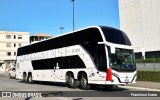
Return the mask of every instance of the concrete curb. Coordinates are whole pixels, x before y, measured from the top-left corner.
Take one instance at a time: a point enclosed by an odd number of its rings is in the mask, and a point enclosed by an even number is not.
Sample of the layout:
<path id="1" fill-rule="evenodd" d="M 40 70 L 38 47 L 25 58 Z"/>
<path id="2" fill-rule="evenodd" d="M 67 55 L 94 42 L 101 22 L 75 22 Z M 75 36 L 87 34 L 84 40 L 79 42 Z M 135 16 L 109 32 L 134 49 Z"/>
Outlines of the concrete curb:
<path id="1" fill-rule="evenodd" d="M 128 86 L 120 86 L 120 85 L 117 87 L 123 88 L 132 89 L 144 91 L 160 91 L 159 89 L 153 89 L 141 87 Z"/>

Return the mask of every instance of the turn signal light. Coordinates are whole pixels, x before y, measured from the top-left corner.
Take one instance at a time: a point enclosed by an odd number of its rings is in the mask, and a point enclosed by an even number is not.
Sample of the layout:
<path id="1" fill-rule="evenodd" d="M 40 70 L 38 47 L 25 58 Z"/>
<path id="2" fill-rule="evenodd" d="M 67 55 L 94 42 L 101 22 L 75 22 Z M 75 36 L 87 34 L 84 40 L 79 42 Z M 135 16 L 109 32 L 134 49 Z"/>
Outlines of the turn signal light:
<path id="1" fill-rule="evenodd" d="M 107 68 L 106 73 L 106 81 L 112 81 L 112 70 L 109 68 Z"/>

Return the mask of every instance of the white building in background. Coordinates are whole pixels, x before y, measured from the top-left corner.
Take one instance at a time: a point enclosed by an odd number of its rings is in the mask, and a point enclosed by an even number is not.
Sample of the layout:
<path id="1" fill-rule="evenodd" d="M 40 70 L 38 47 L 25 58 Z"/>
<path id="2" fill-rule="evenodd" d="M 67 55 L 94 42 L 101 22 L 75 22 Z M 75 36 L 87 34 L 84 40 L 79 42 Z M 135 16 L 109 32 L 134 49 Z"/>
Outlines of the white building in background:
<path id="1" fill-rule="evenodd" d="M 160 51 L 160 0 L 118 0 L 119 2 L 119 6 L 120 24 L 120 29 L 127 33 L 133 45 L 143 47 L 147 52 Z"/>
<path id="2" fill-rule="evenodd" d="M 52 37 L 54 36 L 44 33 L 38 33 L 36 34 L 35 34 L 31 36 L 30 37 L 30 43 L 34 43 L 40 41 L 51 38 Z"/>
<path id="3" fill-rule="evenodd" d="M 13 63 L 16 59 L 16 55 L 18 47 L 25 46 L 23 45 L 28 45 L 29 43 L 29 33 L 27 32 L 20 32 L 4 31 L 0 31 L 0 71 L 4 71 L 10 68 L 11 67 L 11 63 Z"/>

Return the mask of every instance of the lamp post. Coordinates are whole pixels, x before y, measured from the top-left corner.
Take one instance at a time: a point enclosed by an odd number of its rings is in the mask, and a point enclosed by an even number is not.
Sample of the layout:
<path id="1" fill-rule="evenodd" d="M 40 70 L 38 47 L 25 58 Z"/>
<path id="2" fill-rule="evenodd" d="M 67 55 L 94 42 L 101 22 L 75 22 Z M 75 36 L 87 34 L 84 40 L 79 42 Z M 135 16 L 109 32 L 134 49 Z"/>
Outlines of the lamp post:
<path id="1" fill-rule="evenodd" d="M 62 31 L 64 28 L 65 27 L 60 27 L 61 31 L 61 35 L 62 35 Z"/>
<path id="2" fill-rule="evenodd" d="M 74 17 L 74 4 L 75 0 L 71 0 L 71 1 L 73 4 L 73 32 L 75 30 L 75 26 Z"/>

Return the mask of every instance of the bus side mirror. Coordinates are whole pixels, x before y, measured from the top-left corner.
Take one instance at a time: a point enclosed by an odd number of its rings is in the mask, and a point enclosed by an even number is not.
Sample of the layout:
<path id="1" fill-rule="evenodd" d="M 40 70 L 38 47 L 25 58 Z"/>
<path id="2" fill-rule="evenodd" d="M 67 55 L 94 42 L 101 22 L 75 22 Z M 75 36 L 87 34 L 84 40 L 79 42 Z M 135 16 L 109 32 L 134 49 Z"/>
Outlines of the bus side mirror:
<path id="1" fill-rule="evenodd" d="M 110 43 L 104 42 L 98 42 L 98 44 L 104 44 L 110 46 L 111 50 L 111 53 L 114 54 L 115 52 L 115 46 L 111 45 Z"/>

